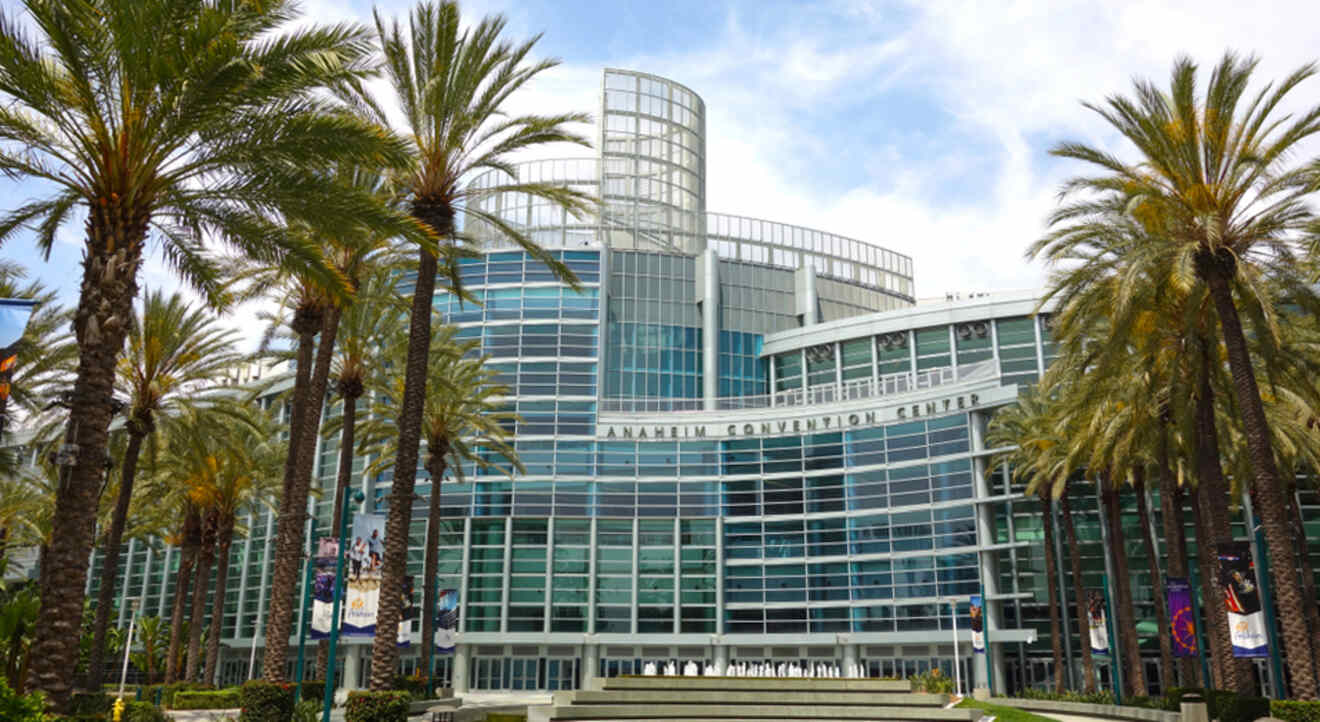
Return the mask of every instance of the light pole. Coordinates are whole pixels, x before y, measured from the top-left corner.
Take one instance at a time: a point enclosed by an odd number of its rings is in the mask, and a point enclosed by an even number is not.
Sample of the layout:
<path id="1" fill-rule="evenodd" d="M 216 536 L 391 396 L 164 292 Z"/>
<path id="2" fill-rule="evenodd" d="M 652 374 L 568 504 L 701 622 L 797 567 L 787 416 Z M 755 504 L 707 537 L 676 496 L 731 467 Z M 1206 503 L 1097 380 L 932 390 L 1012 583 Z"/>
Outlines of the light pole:
<path id="1" fill-rule="evenodd" d="M 960 661 L 960 654 L 957 619 L 957 599 L 950 599 L 951 614 L 953 633 L 954 670 L 955 678 L 955 696 L 961 696 L 962 692 Z"/>
<path id="2" fill-rule="evenodd" d="M 300 701 L 304 679 L 305 665 L 305 644 L 309 622 L 308 617 L 313 591 L 315 566 L 315 550 L 317 549 L 316 520 L 314 516 L 310 521 L 310 531 L 309 536 L 312 551 L 308 555 L 305 561 L 304 592 L 301 610 L 301 618 L 304 622 L 299 625 L 298 650 L 296 669 L 296 677 L 297 683 L 295 687 L 294 698 L 296 704 Z"/>
<path id="3" fill-rule="evenodd" d="M 125 685 L 126 675 L 133 638 L 135 620 L 140 604 L 140 598 L 133 598 L 129 600 L 130 608 L 130 624 L 127 637 L 125 641 L 123 660 L 121 670 L 121 678 L 118 690 L 117 701 L 122 703 L 123 694 Z"/>
<path id="4" fill-rule="evenodd" d="M 323 708 L 322 722 L 330 722 L 331 709 L 333 704 L 335 669 L 337 662 L 337 648 L 341 623 L 340 618 L 341 600 L 346 587 L 344 576 L 346 541 L 351 523 L 353 503 L 361 504 L 365 499 L 363 492 L 359 490 L 350 496 L 346 495 L 341 516 L 342 520 L 338 535 L 338 545 L 336 567 L 333 588 L 333 601 Z"/>

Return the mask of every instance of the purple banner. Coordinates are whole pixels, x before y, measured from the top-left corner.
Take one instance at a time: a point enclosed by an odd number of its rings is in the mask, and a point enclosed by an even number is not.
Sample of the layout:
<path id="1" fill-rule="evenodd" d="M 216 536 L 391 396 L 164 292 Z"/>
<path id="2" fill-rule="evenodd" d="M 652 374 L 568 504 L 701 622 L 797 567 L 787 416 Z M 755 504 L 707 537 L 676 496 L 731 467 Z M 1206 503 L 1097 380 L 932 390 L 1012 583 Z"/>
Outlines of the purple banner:
<path id="1" fill-rule="evenodd" d="M 972 642 L 974 652 L 979 654 L 985 652 L 983 602 L 981 595 L 971 595 L 969 602 L 969 613 L 971 622 Z"/>
<path id="2" fill-rule="evenodd" d="M 1169 632 L 1171 637 L 1173 656 L 1178 657 L 1198 657 L 1198 638 L 1195 618 L 1192 605 L 1191 588 L 1187 578 L 1166 578 L 1166 595 L 1170 626 Z"/>

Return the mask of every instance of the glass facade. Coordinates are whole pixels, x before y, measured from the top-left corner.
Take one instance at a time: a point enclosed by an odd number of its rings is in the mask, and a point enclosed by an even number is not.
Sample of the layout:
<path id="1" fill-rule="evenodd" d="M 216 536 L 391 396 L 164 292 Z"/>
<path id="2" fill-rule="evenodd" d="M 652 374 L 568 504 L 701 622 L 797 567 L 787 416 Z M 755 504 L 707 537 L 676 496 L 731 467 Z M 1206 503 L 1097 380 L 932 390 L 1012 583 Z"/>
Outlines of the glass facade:
<path id="1" fill-rule="evenodd" d="M 456 654 L 437 667 L 443 680 L 461 689 L 572 689 L 592 676 L 637 673 L 646 661 L 808 660 L 865 665 L 874 676 L 907 675 L 953 664 L 951 600 L 965 621 L 967 594 L 985 594 L 997 688 L 1043 684 L 1050 647 L 1045 577 L 1041 509 L 1004 472 L 988 473 L 982 436 L 991 414 L 1037 378 L 1054 354 L 1047 316 L 1033 316 L 1034 296 L 912 308 L 912 261 L 899 253 L 824 232 L 705 211 L 705 103 L 682 85 L 640 73 L 609 70 L 604 75 L 599 158 L 533 161 L 514 167 L 519 179 L 562 182 L 602 197 L 600 216 L 578 219 L 505 190 L 498 172 L 473 179 L 473 203 L 526 231 L 575 272 L 582 284 L 574 290 L 479 223 L 466 228 L 482 252 L 461 264 L 460 275 L 475 304 L 442 292 L 434 300 L 438 320 L 476 341 L 511 394 L 503 403 L 520 417 L 509 425 L 526 472 L 513 477 L 466 467 L 463 484 L 445 480 L 438 577 L 425 582 L 459 590 L 461 636 Z M 232 552 L 223 634 L 222 682 L 244 678 L 252 645 L 263 646 L 273 520 L 256 509 Z M 179 553 L 161 541 L 135 540 L 127 544 L 120 600 L 142 596 L 149 613 L 168 616 Z M 1090 587 L 1103 571 L 1095 501 L 1077 486 L 1074 508 Z M 325 437 L 317 456 L 317 528 L 327 528 L 338 457 L 337 438 Z M 354 459 L 353 479 L 379 511 L 389 497 L 390 477 L 363 478 L 363 459 Z M 426 518 L 413 519 L 409 571 L 420 576 Z M 363 680 L 367 647 L 348 644 Z M 1139 540 L 1131 499 L 1125 499 L 1125 527 Z M 962 655 L 969 675 L 984 675 L 983 665 L 971 665 L 965 630 Z M 1320 499 L 1302 499 L 1308 518 L 1320 519 Z M 1138 600 L 1143 624 L 1154 616 L 1149 597 Z M 417 493 L 427 496 L 436 482 L 422 473 Z M 1139 545 L 1132 545 L 1134 574 L 1142 575 Z M 1081 639 L 1073 628 L 1065 641 L 1074 649 Z M 421 663 L 405 652 L 405 673 Z"/>

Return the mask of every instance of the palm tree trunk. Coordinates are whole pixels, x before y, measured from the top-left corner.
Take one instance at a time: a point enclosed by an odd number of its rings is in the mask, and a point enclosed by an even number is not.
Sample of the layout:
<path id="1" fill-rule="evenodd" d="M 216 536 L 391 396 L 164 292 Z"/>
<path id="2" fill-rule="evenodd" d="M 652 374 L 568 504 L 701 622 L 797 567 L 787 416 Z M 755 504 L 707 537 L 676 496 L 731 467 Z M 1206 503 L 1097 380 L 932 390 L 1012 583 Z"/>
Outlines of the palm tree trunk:
<path id="1" fill-rule="evenodd" d="M 215 557 L 215 530 L 212 515 L 208 514 L 203 540 L 200 550 L 193 593 L 185 676 L 185 681 L 197 681 L 201 659 L 201 637 L 203 629 L 212 567 Z M 213 610 L 215 614 L 222 614 L 223 602 L 219 607 Z"/>
<path id="2" fill-rule="evenodd" d="M 442 521 L 441 517 L 442 501 L 442 481 L 447 468 L 446 459 L 449 449 L 442 440 L 428 451 L 428 469 L 431 479 L 431 489 L 425 546 L 423 578 L 424 582 L 420 651 L 422 664 L 427 665 L 427 679 L 431 678 L 433 673 L 430 667 L 434 637 L 435 607 L 437 603 L 437 590 L 438 550 Z"/>
<path id="3" fill-rule="evenodd" d="M 227 513 L 220 523 L 217 540 L 216 584 L 212 607 L 212 616 L 206 645 L 205 666 L 206 682 L 219 686 L 218 661 L 230 561 L 230 550 L 233 539 L 235 518 Z"/>
<path id="4" fill-rule="evenodd" d="M 185 514 L 180 562 L 176 577 L 175 594 L 172 608 L 170 638 L 166 661 L 165 683 L 169 684 L 178 681 L 178 662 L 182 645 L 183 627 L 185 611 L 189 605 L 191 583 L 200 545 L 200 520 L 197 510 L 190 506 Z"/>
<path id="5" fill-rule="evenodd" d="M 421 248 L 410 314 L 409 335 L 405 368 L 405 378 L 398 423 L 397 451 L 386 527 L 385 558 L 382 567 L 381 594 L 377 622 L 377 631 L 372 648 L 371 689 L 379 691 L 392 688 L 398 661 L 398 648 L 392 630 L 396 629 L 402 615 L 400 600 L 406 568 L 412 505 L 419 454 L 420 428 L 424 407 L 429 348 L 431 341 L 431 317 L 438 262 L 436 256 Z M 453 211 L 442 204 L 433 205 L 419 200 L 414 203 L 413 214 L 436 231 L 440 238 L 449 238 L 453 227 Z"/>
<path id="6" fill-rule="evenodd" d="M 1058 567 L 1055 552 L 1055 538 L 1053 500 L 1047 487 L 1040 493 L 1044 516 L 1043 520 L 1046 568 L 1045 573 L 1047 582 L 1052 644 L 1054 684 L 1056 693 L 1062 694 L 1065 686 L 1065 673 L 1062 635 L 1060 590 L 1057 572 Z"/>
<path id="7" fill-rule="evenodd" d="M 1121 511 L 1119 506 L 1118 491 L 1111 486 L 1108 480 L 1101 478 L 1104 520 L 1109 530 L 1109 550 L 1116 579 L 1111 580 L 1115 594 L 1118 636 L 1124 658 L 1124 689 L 1127 696 L 1148 696 L 1140 652 L 1131 588 L 1129 562 L 1121 522 Z"/>
<path id="8" fill-rule="evenodd" d="M 104 676 L 105 639 L 115 595 L 122 539 L 133 491 L 135 472 L 143 441 L 149 427 L 135 420 L 129 424 L 127 445 L 123 456 L 120 485 L 110 524 L 103 547 L 103 559 L 100 574 L 101 585 L 99 590 L 88 669 L 88 688 L 100 690 Z"/>
<path id="9" fill-rule="evenodd" d="M 1086 603 L 1084 599 L 1084 586 L 1080 550 L 1072 516 L 1068 492 L 1065 488 L 1064 494 L 1060 497 L 1061 517 L 1069 550 L 1069 563 L 1072 582 L 1075 613 L 1079 634 L 1083 665 L 1084 691 L 1087 695 L 1096 692 L 1096 682 L 1093 657 L 1088 633 L 1089 623 Z"/>
<path id="10" fill-rule="evenodd" d="M 1249 662 L 1233 657 L 1224 588 L 1219 582 L 1217 550 L 1219 544 L 1232 541 L 1231 526 L 1227 511 L 1229 484 L 1222 471 L 1215 413 L 1215 396 L 1210 381 L 1210 350 L 1207 345 L 1203 350 L 1201 375 L 1195 412 L 1197 469 L 1201 484 L 1197 491 L 1198 520 L 1197 539 L 1205 598 L 1209 606 L 1210 627 L 1214 633 L 1212 638 L 1221 688 L 1249 694 L 1253 685 Z"/>
<path id="11" fill-rule="evenodd" d="M 1159 445 L 1160 465 L 1159 486 L 1162 524 L 1166 548 L 1168 576 L 1190 580 L 1189 575 L 1183 506 L 1184 495 L 1171 464 L 1168 446 L 1168 430 L 1161 434 Z M 1181 656 L 1177 663 L 1181 685 L 1187 687 L 1208 686 L 1208 680 L 1197 684 L 1198 668 L 1194 658 Z"/>
<path id="12" fill-rule="evenodd" d="M 358 379 L 341 379 L 339 383 L 339 389 L 343 404 L 343 417 L 333 511 L 332 534 L 338 536 L 343 520 L 343 507 L 352 476 L 357 408 L 357 400 L 363 393 L 362 381 Z M 327 678 L 329 662 L 328 655 L 328 640 L 320 640 L 318 644 L 316 667 L 318 679 L 323 680 Z"/>
<path id="13" fill-rule="evenodd" d="M 1138 513 L 1142 531 L 1142 542 L 1149 566 L 1150 582 L 1159 631 L 1161 690 L 1166 692 L 1175 686 L 1173 655 L 1166 596 L 1163 592 L 1162 575 L 1160 569 L 1157 547 L 1152 536 L 1153 529 L 1145 483 L 1145 470 L 1138 468 L 1134 473 L 1134 490 L 1136 495 Z"/>
<path id="14" fill-rule="evenodd" d="M 1234 691 L 1237 687 L 1236 665 L 1226 663 L 1231 661 L 1231 651 L 1226 613 L 1223 603 L 1222 592 L 1217 584 L 1218 572 L 1216 564 L 1214 535 L 1209 530 L 1208 515 L 1204 508 L 1204 498 L 1208 493 L 1203 486 L 1196 491 L 1193 507 L 1198 551 L 1197 555 L 1202 603 L 1202 612 L 1210 645 L 1209 653 L 1209 664 L 1213 679 L 1207 681 L 1207 687 Z"/>
<path id="15" fill-rule="evenodd" d="M 1294 535 L 1299 541 L 1299 556 L 1302 579 L 1302 586 L 1307 619 L 1311 632 L 1311 649 L 1314 667 L 1320 672 L 1320 605 L 1317 601 L 1314 569 L 1310 559 L 1309 548 L 1309 541 L 1295 493 L 1288 493 L 1286 497 L 1289 515 L 1296 525 Z"/>
<path id="16" fill-rule="evenodd" d="M 294 599 L 303 554 L 308 500 L 316 445 L 340 314 L 338 307 L 332 306 L 325 310 L 315 327 L 308 321 L 300 326 L 300 366 L 306 356 L 311 369 L 304 409 L 301 419 L 301 430 L 296 443 L 291 441 L 289 454 L 295 458 L 292 468 L 286 463 L 286 488 L 278 519 L 275 562 L 271 578 L 266 650 L 263 665 L 263 677 L 270 682 L 284 682 L 289 639 L 292 634 Z M 311 362 L 312 337 L 316 331 L 321 331 L 321 343 L 316 347 L 315 361 Z"/>
<path id="17" fill-rule="evenodd" d="M 32 648 L 34 685 L 45 692 L 56 712 L 67 712 L 77 663 L 89 557 L 93 548 L 98 504 L 102 484 L 113 398 L 115 367 L 124 345 L 132 303 L 138 291 L 136 280 L 149 217 L 135 194 L 108 194 L 89 206 L 83 277 L 74 323 L 80 361 L 72 393 L 67 439 L 77 450 L 73 467 L 63 471 L 56 497 L 41 589 L 41 605 Z"/>
<path id="18" fill-rule="evenodd" d="M 1275 463 L 1270 431 L 1240 320 L 1229 283 L 1233 267 L 1227 262 L 1216 263 L 1205 277 L 1219 317 L 1254 478 L 1252 485 L 1257 503 L 1256 511 L 1264 528 L 1270 558 L 1271 580 L 1284 640 L 1283 657 L 1287 664 L 1294 697 L 1304 700 L 1317 699 L 1317 682 L 1311 655 L 1302 653 L 1310 644 L 1302 596 L 1296 574 L 1298 563 L 1282 498 L 1283 493 Z"/>

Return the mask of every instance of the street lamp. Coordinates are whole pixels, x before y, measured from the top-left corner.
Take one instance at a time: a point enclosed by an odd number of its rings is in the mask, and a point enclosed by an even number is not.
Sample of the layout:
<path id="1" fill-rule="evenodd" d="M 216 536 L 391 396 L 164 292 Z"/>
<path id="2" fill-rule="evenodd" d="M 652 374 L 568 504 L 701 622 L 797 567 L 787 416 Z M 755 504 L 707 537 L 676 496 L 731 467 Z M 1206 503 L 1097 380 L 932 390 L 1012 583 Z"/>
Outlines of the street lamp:
<path id="1" fill-rule="evenodd" d="M 139 609 L 141 601 L 139 598 L 133 598 L 129 600 L 130 608 L 130 624 L 127 637 L 124 646 L 124 653 L 121 671 L 121 679 L 119 685 L 117 697 L 117 704 L 122 706 L 122 702 L 130 651 L 132 645 L 135 621 L 136 615 Z"/>

